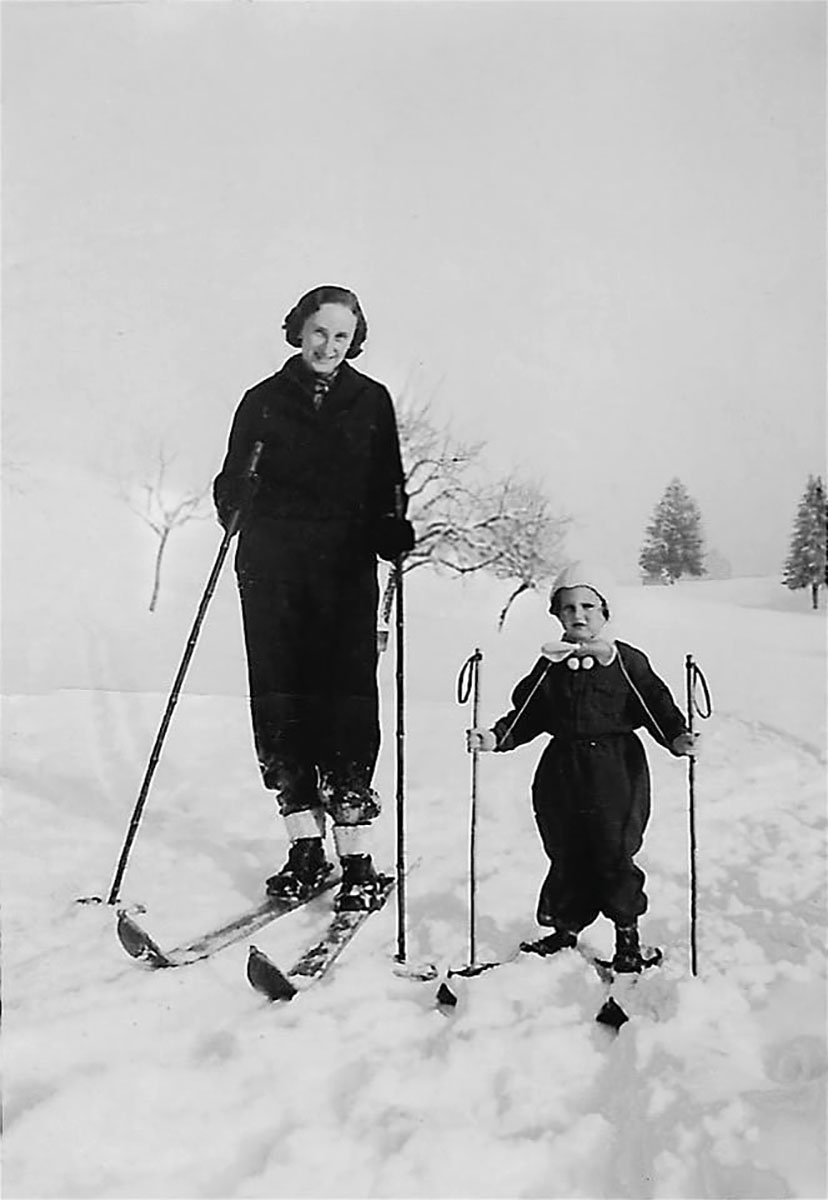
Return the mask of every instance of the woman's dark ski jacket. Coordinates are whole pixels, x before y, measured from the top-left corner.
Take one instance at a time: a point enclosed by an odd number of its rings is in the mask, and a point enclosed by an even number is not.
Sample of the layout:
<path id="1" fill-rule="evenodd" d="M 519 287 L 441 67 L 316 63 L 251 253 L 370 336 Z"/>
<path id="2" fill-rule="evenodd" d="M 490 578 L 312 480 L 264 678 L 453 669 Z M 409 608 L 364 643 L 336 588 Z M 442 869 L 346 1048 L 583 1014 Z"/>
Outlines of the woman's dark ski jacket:
<path id="1" fill-rule="evenodd" d="M 233 418 L 226 457 L 212 489 L 221 522 L 226 525 L 234 509 L 243 504 L 245 529 L 264 519 L 299 525 L 305 535 L 312 537 L 316 526 L 328 547 L 333 542 L 354 551 L 360 561 L 374 554 L 376 532 L 381 519 L 395 513 L 396 489 L 403 489 L 404 479 L 395 414 L 387 388 L 344 363 L 339 368 L 335 380 L 318 408 L 313 404 L 313 379 L 299 355 L 292 356 L 277 373 L 246 391 Z M 246 485 L 245 470 L 256 441 L 263 443 L 254 490 Z"/>

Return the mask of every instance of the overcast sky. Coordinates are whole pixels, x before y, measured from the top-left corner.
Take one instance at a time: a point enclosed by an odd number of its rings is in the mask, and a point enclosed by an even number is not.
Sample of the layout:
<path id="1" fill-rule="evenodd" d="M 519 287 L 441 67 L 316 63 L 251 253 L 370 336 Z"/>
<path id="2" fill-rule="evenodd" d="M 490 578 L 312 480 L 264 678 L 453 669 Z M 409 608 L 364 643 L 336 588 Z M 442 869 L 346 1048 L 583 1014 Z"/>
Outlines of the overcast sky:
<path id="1" fill-rule="evenodd" d="M 808 473 L 825 470 L 825 6 L 821 3 L 437 2 L 16 3 L 3 2 L 4 426 L 14 454 L 56 468 L 122 473 L 161 435 L 179 452 L 179 469 L 199 483 L 219 468 L 231 415 L 243 391 L 287 357 L 280 321 L 300 293 L 323 281 L 355 287 L 369 318 L 369 343 L 357 366 L 398 392 L 409 375 L 459 435 L 484 438 L 495 469 L 519 468 L 542 478 L 556 504 L 577 517 L 570 548 L 599 556 L 620 574 L 634 574 L 644 526 L 670 478 L 678 474 L 701 507 L 710 544 L 741 573 L 777 573 Z"/>

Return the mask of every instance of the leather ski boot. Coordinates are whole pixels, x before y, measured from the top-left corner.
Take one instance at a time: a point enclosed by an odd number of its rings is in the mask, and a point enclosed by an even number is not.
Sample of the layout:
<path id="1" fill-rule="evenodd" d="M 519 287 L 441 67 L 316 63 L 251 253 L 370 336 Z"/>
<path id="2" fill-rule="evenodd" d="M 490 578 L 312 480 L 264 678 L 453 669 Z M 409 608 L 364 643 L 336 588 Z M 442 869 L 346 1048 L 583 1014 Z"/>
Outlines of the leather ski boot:
<path id="1" fill-rule="evenodd" d="M 548 956 L 567 948 L 575 948 L 577 944 L 577 934 L 565 929 L 557 929 L 536 941 L 520 943 L 521 951 L 537 954 L 543 956 Z"/>
<path id="2" fill-rule="evenodd" d="M 653 951 L 652 956 L 646 959 L 642 954 L 637 923 L 626 926 L 616 925 L 615 930 L 616 945 L 615 952 L 611 965 L 613 970 L 617 973 L 639 973 L 647 966 L 655 965 L 661 958 L 661 952 L 657 950 Z"/>
<path id="3" fill-rule="evenodd" d="M 290 845 L 287 862 L 281 869 L 266 880 L 266 890 L 268 895 L 291 901 L 299 901 L 311 897 L 333 869 L 333 865 L 326 860 L 322 837 L 298 838 Z"/>
<path id="4" fill-rule="evenodd" d="M 375 907 L 384 882 L 384 877 L 377 872 L 373 865 L 371 854 L 351 854 L 341 856 L 342 882 L 334 901 L 334 907 L 337 912 L 358 911 L 368 911 Z"/>

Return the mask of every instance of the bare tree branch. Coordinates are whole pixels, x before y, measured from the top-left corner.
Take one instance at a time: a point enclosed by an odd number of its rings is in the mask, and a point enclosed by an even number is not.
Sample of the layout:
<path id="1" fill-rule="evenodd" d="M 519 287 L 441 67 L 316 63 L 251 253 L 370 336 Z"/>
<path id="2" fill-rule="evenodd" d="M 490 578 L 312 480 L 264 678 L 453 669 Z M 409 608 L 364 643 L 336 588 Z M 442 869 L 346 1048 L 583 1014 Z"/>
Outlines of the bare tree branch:
<path id="1" fill-rule="evenodd" d="M 501 628 L 513 601 L 521 594 L 553 576 L 559 567 L 569 517 L 552 514 L 548 498 L 538 483 L 512 474 L 500 480 L 489 480 L 482 458 L 483 443 L 456 440 L 448 429 L 437 427 L 428 404 L 404 397 L 398 405 L 400 434 L 409 500 L 409 516 L 416 530 L 416 545 L 404 561 L 405 572 L 427 565 L 460 576 L 487 571 L 499 578 L 518 580 L 498 620 Z M 409 378 L 403 393 L 409 393 L 414 385 Z"/>
<path id="2" fill-rule="evenodd" d="M 129 488 L 121 490 L 122 497 L 130 509 L 153 531 L 159 542 L 154 561 L 153 580 L 149 611 L 154 612 L 157 606 L 160 590 L 162 565 L 171 532 L 191 521 L 207 519 L 210 514 L 205 503 L 209 495 L 210 484 L 198 491 L 187 491 L 182 495 L 179 489 L 170 484 L 167 479 L 168 469 L 174 458 L 168 457 L 163 445 L 158 445 L 155 471 L 152 478 L 134 486 L 141 499 L 136 499 Z"/>

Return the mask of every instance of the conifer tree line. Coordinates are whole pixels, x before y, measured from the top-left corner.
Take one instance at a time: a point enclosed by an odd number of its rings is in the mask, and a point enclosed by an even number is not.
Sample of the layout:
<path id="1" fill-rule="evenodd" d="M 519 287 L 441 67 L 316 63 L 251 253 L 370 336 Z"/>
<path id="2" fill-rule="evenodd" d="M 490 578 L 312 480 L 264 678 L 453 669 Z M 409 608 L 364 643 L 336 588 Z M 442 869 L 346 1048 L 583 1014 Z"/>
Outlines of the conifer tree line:
<path id="1" fill-rule="evenodd" d="M 658 503 L 646 528 L 645 539 L 639 558 L 639 565 L 646 579 L 672 583 L 684 576 L 697 577 L 706 574 L 704 540 L 700 510 L 681 481 L 673 477 Z M 819 588 L 828 585 L 828 498 L 823 480 L 820 476 L 810 475 L 795 518 L 788 555 L 784 565 L 782 581 L 791 590 L 810 589 L 813 610 L 819 607 Z"/>
<path id="2" fill-rule="evenodd" d="M 800 501 L 793 528 L 788 556 L 784 565 L 782 582 L 792 590 L 810 588 L 812 608 L 817 609 L 819 605 L 819 589 L 828 582 L 826 562 L 826 546 L 828 542 L 828 510 L 825 487 L 821 477 L 809 475 L 807 485 Z"/>

